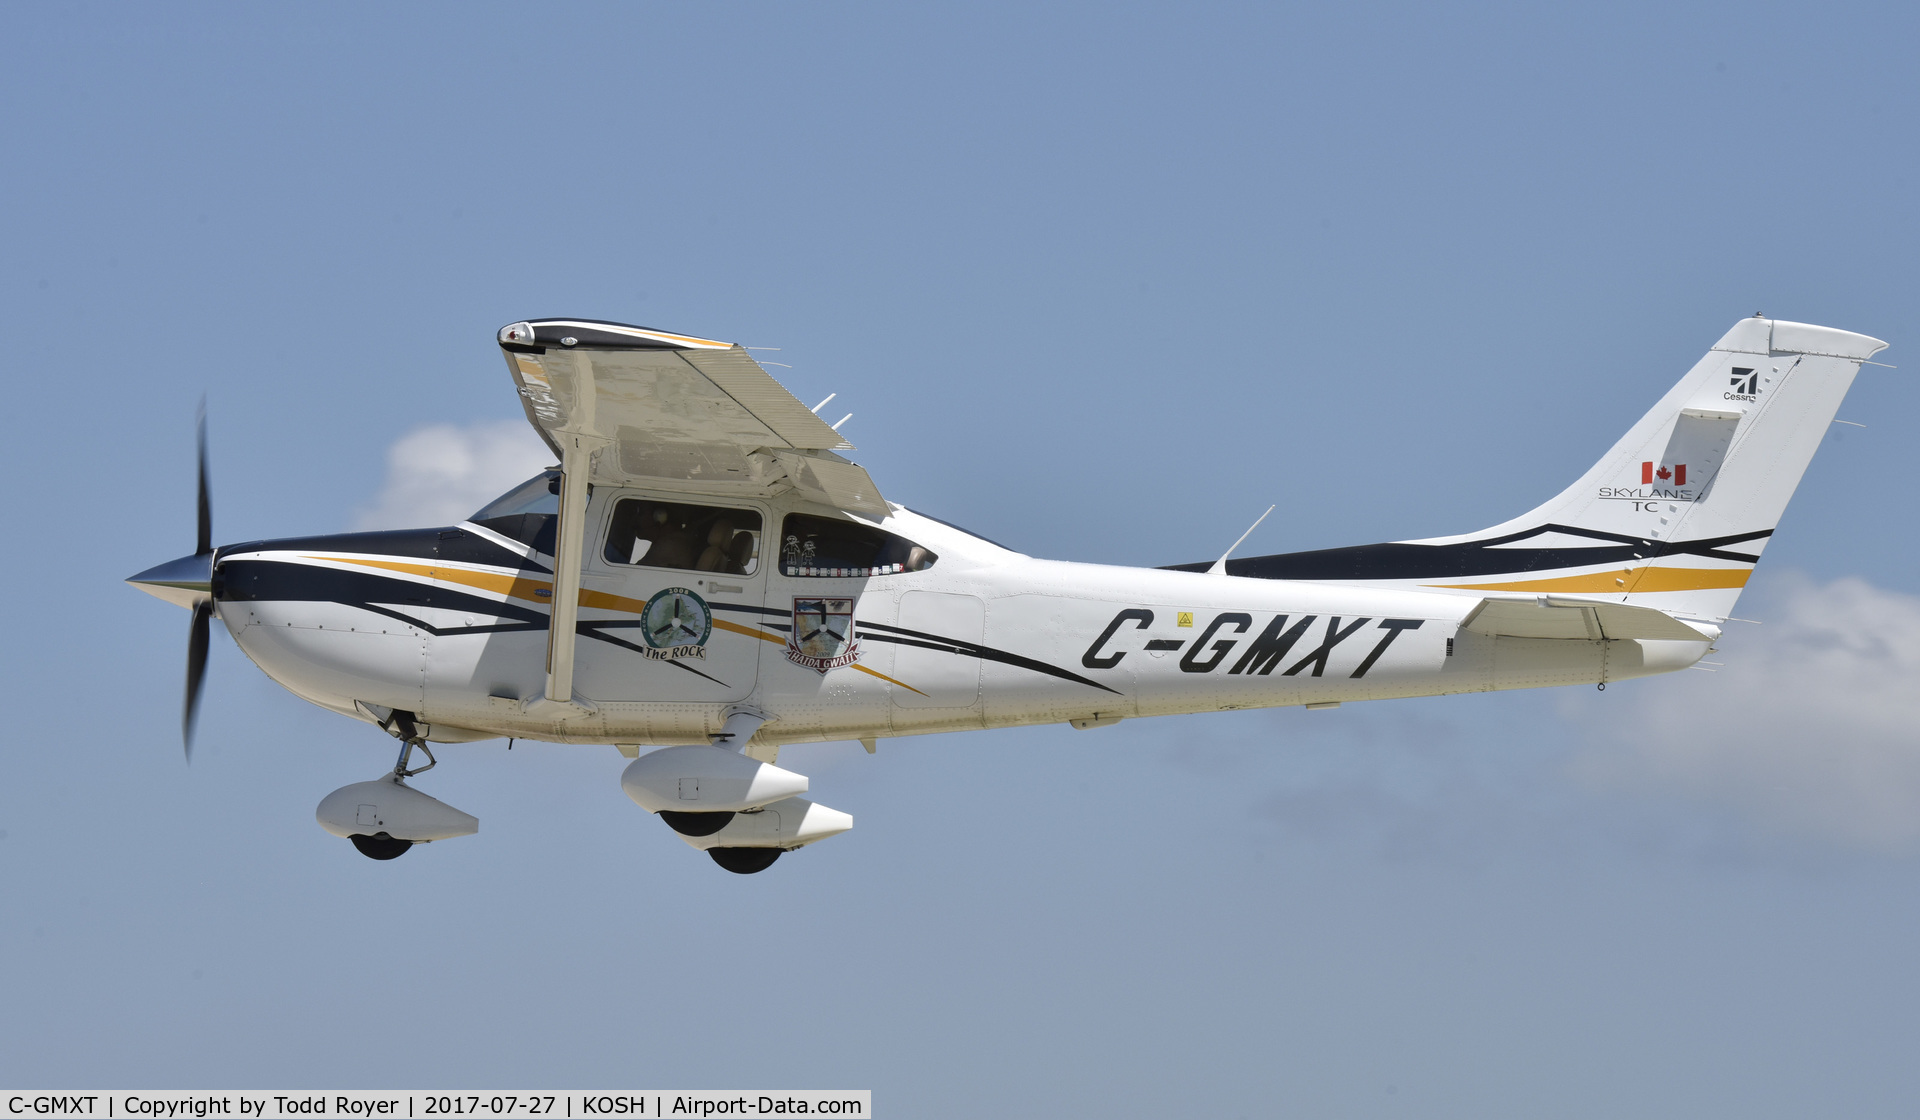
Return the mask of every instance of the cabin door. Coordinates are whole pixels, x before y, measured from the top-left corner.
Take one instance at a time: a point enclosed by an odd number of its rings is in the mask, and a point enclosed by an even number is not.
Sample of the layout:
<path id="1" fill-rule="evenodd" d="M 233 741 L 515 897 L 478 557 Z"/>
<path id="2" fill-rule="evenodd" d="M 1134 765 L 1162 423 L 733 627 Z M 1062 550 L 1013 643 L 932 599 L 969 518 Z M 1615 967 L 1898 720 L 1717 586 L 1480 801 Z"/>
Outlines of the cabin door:
<path id="1" fill-rule="evenodd" d="M 587 699 L 614 702 L 731 702 L 745 699 L 755 688 L 761 641 L 755 634 L 767 583 L 763 541 L 767 512 L 750 502 L 719 503 L 683 495 L 658 496 L 632 491 L 610 491 L 595 498 L 581 602 L 575 688 Z"/>

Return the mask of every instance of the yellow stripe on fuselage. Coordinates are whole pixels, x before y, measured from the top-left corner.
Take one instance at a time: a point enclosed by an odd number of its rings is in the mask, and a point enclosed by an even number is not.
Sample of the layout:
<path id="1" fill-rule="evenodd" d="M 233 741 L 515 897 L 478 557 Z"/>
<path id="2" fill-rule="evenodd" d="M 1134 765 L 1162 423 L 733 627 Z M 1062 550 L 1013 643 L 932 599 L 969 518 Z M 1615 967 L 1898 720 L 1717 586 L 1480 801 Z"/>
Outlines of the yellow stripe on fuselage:
<path id="1" fill-rule="evenodd" d="M 306 556 L 310 560 L 351 564 L 404 573 L 485 590 L 532 602 L 546 603 L 550 601 L 551 583 L 498 572 L 481 572 L 419 564 L 354 557 L 322 556 Z M 546 596 L 538 595 L 545 590 Z"/>
<path id="2" fill-rule="evenodd" d="M 1448 584 L 1426 585 L 1451 589 L 1529 592 L 1622 593 L 1652 593 L 1745 587 L 1752 569 L 1649 567 L 1635 570 L 1618 569 L 1563 577 L 1494 583 Z"/>

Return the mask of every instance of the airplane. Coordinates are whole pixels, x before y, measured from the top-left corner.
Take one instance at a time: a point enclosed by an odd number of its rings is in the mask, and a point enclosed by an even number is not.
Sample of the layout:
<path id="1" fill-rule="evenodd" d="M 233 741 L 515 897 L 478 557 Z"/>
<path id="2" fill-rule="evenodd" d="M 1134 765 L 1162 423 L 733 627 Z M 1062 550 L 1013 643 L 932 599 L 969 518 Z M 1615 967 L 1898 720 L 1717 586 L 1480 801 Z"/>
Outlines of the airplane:
<path id="1" fill-rule="evenodd" d="M 1711 650 L 1858 369 L 1888 344 L 1858 333 L 1755 316 L 1738 322 L 1586 473 L 1538 508 L 1485 530 L 1450 536 L 1232 559 L 1139 568 L 1040 560 L 884 498 L 839 431 L 787 391 L 742 346 L 619 323 L 563 318 L 517 321 L 496 334 L 525 413 L 559 461 L 453 526 L 212 545 L 204 420 L 200 430 L 196 552 L 132 576 L 128 583 L 192 611 L 182 733 L 189 755 L 214 617 L 260 670 L 304 700 L 377 727 L 401 742 L 392 772 L 330 793 L 315 811 L 319 825 L 377 861 L 478 830 L 478 821 L 407 782 L 436 764 L 430 745 L 506 737 L 616 746 L 627 758 L 623 792 L 725 870 L 746 875 L 852 826 L 852 816 L 808 800 L 809 779 L 776 763 L 784 744 L 882 738 L 1057 722 L 1088 730 L 1136 717 L 1583 684 L 1597 686 L 1689 668 Z"/>

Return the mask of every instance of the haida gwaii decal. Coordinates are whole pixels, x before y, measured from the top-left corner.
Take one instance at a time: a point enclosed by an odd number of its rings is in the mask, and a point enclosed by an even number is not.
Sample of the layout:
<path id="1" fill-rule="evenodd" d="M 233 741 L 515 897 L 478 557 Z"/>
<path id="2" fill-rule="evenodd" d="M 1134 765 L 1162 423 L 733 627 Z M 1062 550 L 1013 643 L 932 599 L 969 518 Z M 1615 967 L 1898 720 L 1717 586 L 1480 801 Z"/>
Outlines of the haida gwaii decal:
<path id="1" fill-rule="evenodd" d="M 855 600 L 850 598 L 808 596 L 793 598 L 792 628 L 785 650 L 785 657 L 794 663 L 821 673 L 854 664 L 860 656 L 859 642 L 853 632 Z"/>

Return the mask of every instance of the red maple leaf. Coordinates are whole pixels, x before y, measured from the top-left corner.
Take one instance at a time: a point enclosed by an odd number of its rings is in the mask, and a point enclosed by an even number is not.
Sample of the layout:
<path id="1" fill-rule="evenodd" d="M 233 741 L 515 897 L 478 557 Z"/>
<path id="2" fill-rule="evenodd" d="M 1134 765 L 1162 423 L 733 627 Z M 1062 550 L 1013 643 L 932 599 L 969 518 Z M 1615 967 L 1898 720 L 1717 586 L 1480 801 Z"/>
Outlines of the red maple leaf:
<path id="1" fill-rule="evenodd" d="M 1663 466 L 1655 472 L 1657 477 L 1663 480 L 1670 478 L 1672 473 L 1667 467 Z"/>

